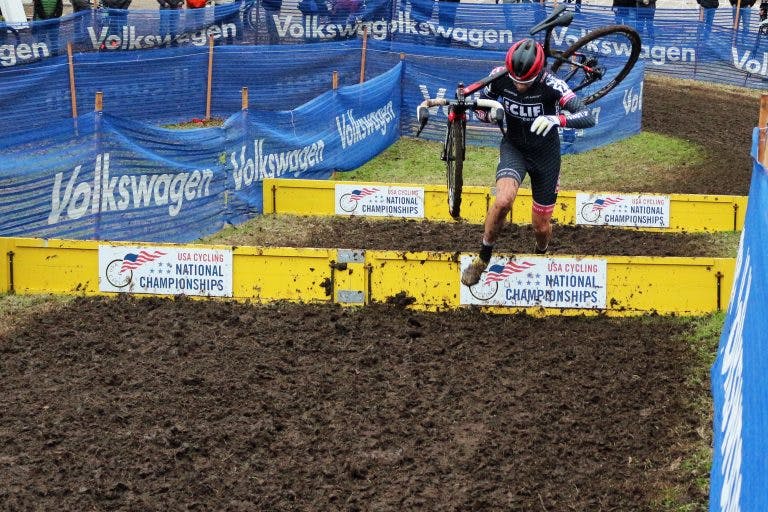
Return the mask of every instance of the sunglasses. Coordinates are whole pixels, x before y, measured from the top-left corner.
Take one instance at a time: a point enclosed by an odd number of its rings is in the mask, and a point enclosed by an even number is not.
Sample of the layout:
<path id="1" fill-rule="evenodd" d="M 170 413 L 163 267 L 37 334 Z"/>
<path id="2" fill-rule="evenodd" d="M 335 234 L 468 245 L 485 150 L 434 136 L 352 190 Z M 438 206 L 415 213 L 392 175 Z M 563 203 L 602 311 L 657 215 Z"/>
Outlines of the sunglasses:
<path id="1" fill-rule="evenodd" d="M 521 84 L 525 85 L 533 83 L 538 77 L 538 75 L 537 75 L 530 79 L 524 81 L 516 79 L 510 74 L 510 78 L 517 84 Z"/>

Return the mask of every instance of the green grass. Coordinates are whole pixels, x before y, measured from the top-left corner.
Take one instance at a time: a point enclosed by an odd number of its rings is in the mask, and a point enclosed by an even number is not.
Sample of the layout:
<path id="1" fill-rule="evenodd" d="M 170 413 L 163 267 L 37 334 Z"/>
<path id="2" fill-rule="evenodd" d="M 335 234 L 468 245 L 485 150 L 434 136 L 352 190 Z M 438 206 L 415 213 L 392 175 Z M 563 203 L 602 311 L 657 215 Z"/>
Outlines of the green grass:
<path id="1" fill-rule="evenodd" d="M 278 215 L 258 215 L 242 224 L 225 228 L 207 237 L 200 239 L 198 243 L 211 244 L 218 244 L 234 246 L 267 246 L 278 247 L 286 245 L 285 241 L 289 240 L 299 246 L 307 247 L 318 233 L 328 232 L 334 228 L 334 217 L 328 216 L 300 216 L 284 214 Z"/>
<path id="2" fill-rule="evenodd" d="M 730 231 L 728 232 L 696 233 L 692 236 L 700 236 L 708 246 L 707 253 L 713 257 L 724 258 L 735 258 L 738 252 L 740 237 L 741 233 Z"/>
<path id="3" fill-rule="evenodd" d="M 654 133 L 644 132 L 624 140 L 581 154 L 563 156 L 561 188 L 571 190 L 638 191 L 651 192 L 665 189 L 670 178 L 703 160 L 705 152 L 702 147 L 687 141 Z M 444 165 L 440 159 L 441 143 L 409 138 L 402 138 L 371 161 L 354 171 L 336 174 L 335 179 L 347 181 L 381 181 L 396 183 L 444 184 Z M 470 146 L 468 150 L 464 168 L 464 181 L 466 185 L 489 186 L 493 185 L 498 156 L 498 148 Z"/>
<path id="4" fill-rule="evenodd" d="M 33 295 L 0 294 L 0 335 L 11 331 L 17 322 L 42 315 L 51 310 L 71 300 L 71 296 L 62 296 L 49 294 Z"/>
<path id="5" fill-rule="evenodd" d="M 688 455 L 676 464 L 673 470 L 679 483 L 660 490 L 658 501 L 654 505 L 654 509 L 664 512 L 707 512 L 708 502 L 704 497 L 708 496 L 712 453 L 712 436 L 711 427 L 713 419 L 709 380 L 709 371 L 715 360 L 717 348 L 725 317 L 724 311 L 692 319 L 691 328 L 678 342 L 685 344 L 689 351 L 691 362 L 685 384 L 691 412 L 698 420 L 696 430 L 696 434 L 689 446 L 681 447 Z"/>

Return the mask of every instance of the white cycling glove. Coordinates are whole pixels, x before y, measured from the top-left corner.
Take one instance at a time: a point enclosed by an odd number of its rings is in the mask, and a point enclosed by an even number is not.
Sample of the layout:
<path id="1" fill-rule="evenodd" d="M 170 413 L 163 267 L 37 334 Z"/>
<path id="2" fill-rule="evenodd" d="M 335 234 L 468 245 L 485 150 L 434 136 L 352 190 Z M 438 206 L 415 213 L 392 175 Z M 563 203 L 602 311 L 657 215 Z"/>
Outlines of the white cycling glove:
<path id="1" fill-rule="evenodd" d="M 560 127 L 560 117 L 555 115 L 547 115 L 545 116 L 538 116 L 533 122 L 531 126 L 530 131 L 538 135 L 542 136 L 546 136 L 553 127 Z"/>
<path id="2" fill-rule="evenodd" d="M 495 107 L 490 109 L 489 116 L 491 120 L 496 122 L 503 121 L 505 116 L 505 113 L 503 108 L 495 108 Z"/>

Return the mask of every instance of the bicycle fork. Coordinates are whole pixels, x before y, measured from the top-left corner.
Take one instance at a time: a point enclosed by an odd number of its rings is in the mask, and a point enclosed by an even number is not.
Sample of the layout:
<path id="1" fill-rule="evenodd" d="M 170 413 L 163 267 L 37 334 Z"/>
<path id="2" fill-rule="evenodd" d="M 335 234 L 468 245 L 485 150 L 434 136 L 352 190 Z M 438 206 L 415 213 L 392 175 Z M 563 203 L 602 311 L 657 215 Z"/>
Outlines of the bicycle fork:
<path id="1" fill-rule="evenodd" d="M 454 124 L 461 123 L 461 129 L 465 131 L 467 117 L 466 113 L 458 114 L 451 105 L 448 114 L 448 121 L 441 154 L 441 161 L 447 161 L 452 158 L 448 149 L 453 142 L 453 132 Z M 462 143 L 463 147 L 462 156 L 463 154 L 462 162 L 465 158 L 465 143 L 466 137 L 463 137 Z"/>

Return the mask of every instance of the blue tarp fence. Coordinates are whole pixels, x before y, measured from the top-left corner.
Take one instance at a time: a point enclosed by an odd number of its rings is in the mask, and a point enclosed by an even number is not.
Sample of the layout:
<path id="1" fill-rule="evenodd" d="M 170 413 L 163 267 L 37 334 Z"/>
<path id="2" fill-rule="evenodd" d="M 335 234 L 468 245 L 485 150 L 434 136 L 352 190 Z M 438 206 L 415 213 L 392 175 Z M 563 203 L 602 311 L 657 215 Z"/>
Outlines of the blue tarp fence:
<path id="1" fill-rule="evenodd" d="M 768 217 L 765 206 L 768 201 L 768 171 L 757 160 L 759 129 L 754 130 L 752 155 L 755 160 L 745 221 L 736 266 L 736 274 L 715 363 L 711 371 L 711 380 L 714 403 L 714 444 L 710 491 L 710 512 L 768 511 L 768 397 L 768 351 L 765 346 L 768 296 L 768 286 L 762 270 L 768 262 L 765 249 L 768 239 Z"/>
<path id="2" fill-rule="evenodd" d="M 102 113 L 90 113 L 75 120 L 61 121 L 35 133 L 28 132 L 3 139 L 4 157 L 0 162 L 0 236 L 60 237 L 64 238 L 180 242 L 193 240 L 221 229 L 227 223 L 236 224 L 262 211 L 262 179 L 269 177 L 325 179 L 335 170 L 348 171 L 361 165 L 399 139 L 402 64 L 398 64 L 372 81 L 325 93 L 300 107 L 286 111 L 243 110 L 227 119 L 223 126 L 186 131 L 159 128 Z"/>
<path id="3" fill-rule="evenodd" d="M 324 92 L 301 106 L 285 110 L 245 109 L 227 118 L 222 127 L 187 130 L 160 128 L 134 120 L 96 112 L 43 125 L 36 130 L 0 137 L 5 156 L 0 161 L 0 236 L 21 236 L 186 242 L 216 231 L 226 224 L 237 224 L 263 211 L 261 181 L 266 177 L 325 179 L 333 172 L 357 169 L 399 139 L 402 133 L 414 134 L 417 128 L 416 107 L 425 95 L 456 86 L 441 64 L 445 58 L 415 62 L 394 60 L 393 66 L 367 82 Z M 563 152 L 584 151 L 640 132 L 643 69 L 640 63 L 616 89 L 591 106 L 599 123 L 588 131 L 562 130 Z M 476 144 L 497 144 L 501 135 L 497 128 L 471 120 L 468 133 Z M 440 139 L 445 128 L 445 113 L 436 108 L 424 137 Z M 221 59 L 231 54 L 230 66 L 246 65 L 238 48 L 224 48 Z M 469 71 L 484 77 L 492 66 L 475 65 Z M 278 63 L 270 54 L 282 49 L 261 51 L 259 59 Z M 348 43 L 327 43 L 343 54 Z"/>

